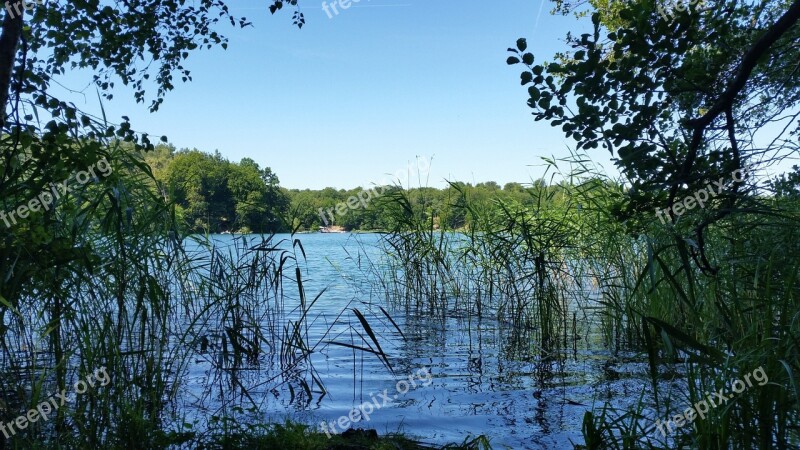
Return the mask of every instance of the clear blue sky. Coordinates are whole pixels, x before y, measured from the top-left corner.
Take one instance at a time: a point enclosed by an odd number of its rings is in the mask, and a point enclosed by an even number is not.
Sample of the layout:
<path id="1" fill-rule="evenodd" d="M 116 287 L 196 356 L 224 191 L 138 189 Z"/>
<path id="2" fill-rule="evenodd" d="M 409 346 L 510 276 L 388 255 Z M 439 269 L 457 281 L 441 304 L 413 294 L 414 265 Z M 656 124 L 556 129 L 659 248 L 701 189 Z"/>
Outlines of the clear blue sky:
<path id="1" fill-rule="evenodd" d="M 255 26 L 243 30 L 224 25 L 219 29 L 230 38 L 229 48 L 195 52 L 187 62 L 195 80 L 185 84 L 178 83 L 158 113 L 152 114 L 127 91 L 120 91 L 113 101 L 103 104 L 110 121 L 128 114 L 135 129 L 158 136 L 167 135 L 173 145 L 220 153 L 233 161 L 247 156 L 275 170 L 285 188 L 353 187 L 380 180 L 413 162 L 415 155 L 433 157 L 429 185 L 441 187 L 446 179 L 473 182 L 528 182 L 544 173 L 539 156 L 564 157 L 574 145 L 545 122 L 535 122 L 526 103 L 528 91 L 519 84 L 519 68 L 506 66 L 507 50 L 520 37 L 526 37 L 539 62 L 567 49 L 563 41 L 567 30 L 581 32 L 590 28 L 589 20 L 550 16 L 551 1 L 507 0 L 493 4 L 482 1 L 363 0 L 330 19 L 318 1 L 300 0 L 308 24 L 301 30 L 292 26 L 291 7 L 271 17 L 265 0 L 230 0 L 232 14 L 249 18 Z M 100 114 L 93 87 L 77 103 L 80 108 Z M 79 90 L 89 82 L 73 73 L 64 83 Z M 590 155 L 613 172 L 607 152 L 599 150 Z"/>

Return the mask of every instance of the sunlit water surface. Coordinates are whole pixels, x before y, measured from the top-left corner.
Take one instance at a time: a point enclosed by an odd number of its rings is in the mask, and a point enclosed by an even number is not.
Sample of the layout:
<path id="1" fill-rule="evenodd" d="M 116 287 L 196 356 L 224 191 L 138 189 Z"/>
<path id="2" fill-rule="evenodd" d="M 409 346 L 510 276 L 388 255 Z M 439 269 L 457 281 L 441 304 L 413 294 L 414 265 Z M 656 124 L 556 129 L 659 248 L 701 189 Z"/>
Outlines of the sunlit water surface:
<path id="1" fill-rule="evenodd" d="M 391 364 L 394 373 L 375 355 L 337 345 L 319 344 L 312 358 L 313 366 L 326 389 L 325 395 L 314 394 L 309 401 L 299 402 L 284 390 L 254 389 L 248 393 L 268 412 L 261 420 L 282 422 L 286 418 L 311 424 L 319 429 L 322 422 L 335 423 L 365 402 L 376 403 L 368 421 L 361 419 L 354 427 L 375 429 L 381 434 L 400 431 L 431 443 L 462 442 L 467 436 L 486 435 L 494 448 L 533 449 L 572 448 L 572 443 L 582 443 L 581 426 L 586 411 L 609 400 L 618 405 L 637 398 L 648 385 L 644 377 L 644 366 L 620 354 L 612 355 L 589 335 L 562 362 L 541 362 L 535 342 L 514 343 L 513 331 L 508 324 L 484 318 L 433 317 L 391 308 L 367 269 L 369 260 L 379 265 L 381 256 L 378 246 L 381 236 L 377 234 L 306 234 L 294 236 L 302 241 L 307 259 L 303 273 L 306 295 L 311 298 L 328 288 L 313 307 L 307 339 L 313 344 L 333 341 L 362 346 L 368 343 L 375 348 L 351 308 L 357 308 L 366 316 Z M 190 369 L 190 383 L 200 386 L 207 383 L 210 371 L 207 362 L 199 360 Z M 233 243 L 232 236 L 213 236 L 223 246 Z M 395 321 L 400 331 L 381 312 L 379 306 L 383 306 Z M 287 298 L 297 300 L 291 289 L 287 288 Z M 407 387 L 399 380 L 414 380 Z M 275 239 L 290 239 L 289 234 Z M 364 339 L 353 332 L 358 329 Z"/>

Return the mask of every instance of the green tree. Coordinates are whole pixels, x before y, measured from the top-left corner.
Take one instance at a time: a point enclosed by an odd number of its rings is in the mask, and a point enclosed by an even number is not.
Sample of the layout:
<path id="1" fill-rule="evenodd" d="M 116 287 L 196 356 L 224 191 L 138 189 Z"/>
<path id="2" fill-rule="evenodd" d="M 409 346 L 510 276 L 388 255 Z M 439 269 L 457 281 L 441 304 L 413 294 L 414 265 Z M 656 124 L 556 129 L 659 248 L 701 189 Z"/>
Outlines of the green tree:
<path id="1" fill-rule="evenodd" d="M 638 228 L 636 217 L 664 208 L 722 178 L 729 181 L 736 170 L 754 169 L 763 154 L 786 154 L 795 147 L 785 135 L 800 132 L 797 116 L 791 113 L 800 102 L 800 72 L 795 69 L 800 56 L 800 1 L 777 0 L 760 2 L 725 1 L 717 8 L 691 8 L 662 10 L 666 6 L 658 2 L 614 2 L 614 20 L 609 19 L 610 9 L 592 10 L 593 33 L 567 37 L 575 52 L 557 57 L 556 61 L 537 64 L 524 39 L 519 39 L 507 63 L 525 65 L 520 82 L 528 87 L 529 103 L 536 120 L 545 120 L 575 141 L 578 150 L 604 148 L 616 156 L 616 163 L 632 187 L 617 214 L 631 226 Z M 721 202 L 714 202 L 713 215 L 695 219 L 692 231 L 696 242 L 703 243 L 706 229 L 735 210 L 747 185 L 734 183 L 720 193 Z M 772 121 L 780 121 L 783 116 L 790 120 L 766 149 L 751 145 L 752 137 Z M 700 266 L 709 269 L 701 244 L 693 255 Z M 559 1 L 559 7 L 575 8 L 579 5 Z"/>
<path id="2" fill-rule="evenodd" d="M 249 158 L 244 158 L 238 165 L 232 164 L 228 176 L 228 185 L 235 203 L 236 218 L 235 223 L 239 225 L 238 230 L 244 227 L 248 230 L 260 233 L 264 232 L 277 231 L 283 229 L 281 218 L 287 213 L 289 201 L 280 189 L 278 177 L 268 167 L 262 170 L 256 162 Z"/>
<path id="3" fill-rule="evenodd" d="M 163 182 L 168 188 L 170 199 L 179 207 L 182 217 L 191 232 L 208 232 L 235 231 L 263 233 L 283 230 L 282 218 L 287 212 L 289 202 L 277 183 L 278 179 L 269 168 L 262 169 L 251 158 L 245 158 L 238 164 L 229 162 L 218 154 L 211 155 L 195 150 L 178 152 L 164 170 Z M 267 185 L 265 179 L 272 183 Z"/>

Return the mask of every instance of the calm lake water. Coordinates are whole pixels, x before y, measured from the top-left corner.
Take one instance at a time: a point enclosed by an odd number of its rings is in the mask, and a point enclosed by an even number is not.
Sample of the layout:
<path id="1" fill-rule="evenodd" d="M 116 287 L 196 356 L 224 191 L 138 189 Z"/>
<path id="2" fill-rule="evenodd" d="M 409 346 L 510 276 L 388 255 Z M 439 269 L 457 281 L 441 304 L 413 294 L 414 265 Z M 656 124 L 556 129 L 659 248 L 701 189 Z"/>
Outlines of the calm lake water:
<path id="1" fill-rule="evenodd" d="M 379 286 L 366 270 L 369 261 L 380 264 L 379 234 L 306 234 L 294 236 L 303 242 L 307 259 L 303 274 L 307 298 L 312 298 L 327 288 L 314 307 L 308 333 L 309 343 L 319 344 L 311 360 L 328 393 L 314 396 L 310 402 L 291 401 L 291 395 L 266 388 L 250 391 L 269 413 L 263 420 L 281 421 L 286 417 L 318 426 L 322 421 L 335 422 L 363 403 L 375 401 L 382 406 L 373 409 L 369 420 L 354 424 L 357 428 L 372 428 L 382 433 L 401 431 L 431 443 L 462 442 L 465 437 L 483 434 L 489 437 L 494 448 L 533 449 L 572 448 L 571 442 L 583 443 L 580 431 L 585 411 L 606 402 L 635 401 L 647 386 L 644 364 L 620 354 L 611 355 L 589 336 L 578 345 L 576 354 L 561 362 L 543 363 L 538 359 L 535 343 L 514 344 L 508 324 L 489 319 L 431 317 L 390 308 Z M 363 346 L 370 340 L 351 308 L 364 312 L 394 370 L 393 375 L 377 356 L 342 346 L 322 343 L 333 341 Z M 208 381 L 208 366 L 200 361 L 190 369 L 191 382 Z M 407 387 L 397 382 L 415 375 L 416 387 Z M 379 309 L 381 305 L 387 310 L 399 327 L 401 334 Z M 230 245 L 234 240 L 229 236 L 214 236 L 221 245 Z M 426 379 L 420 369 L 429 371 L 431 379 Z M 289 234 L 276 239 L 290 239 Z"/>

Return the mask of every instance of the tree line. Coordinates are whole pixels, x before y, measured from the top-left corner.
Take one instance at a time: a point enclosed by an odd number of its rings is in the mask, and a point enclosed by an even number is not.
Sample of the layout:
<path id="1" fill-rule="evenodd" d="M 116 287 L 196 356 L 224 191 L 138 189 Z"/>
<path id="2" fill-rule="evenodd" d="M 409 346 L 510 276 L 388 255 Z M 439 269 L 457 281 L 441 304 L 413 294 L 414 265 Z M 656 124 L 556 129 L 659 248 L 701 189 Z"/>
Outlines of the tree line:
<path id="1" fill-rule="evenodd" d="M 253 159 L 245 158 L 238 163 L 229 161 L 218 152 L 212 154 L 193 149 L 176 150 L 174 146 L 160 143 L 153 151 L 144 153 L 144 159 L 152 171 L 155 182 L 154 190 L 173 206 L 178 222 L 185 227 L 184 231 L 194 233 L 220 233 L 225 232 L 258 233 L 310 231 L 329 226 L 351 231 L 378 231 L 398 229 L 397 217 L 393 212 L 399 199 L 407 199 L 416 210 L 423 210 L 435 227 L 456 230 L 470 226 L 467 204 L 472 208 L 488 208 L 499 202 L 514 202 L 521 205 L 533 205 L 536 200 L 532 193 L 534 189 L 547 186 L 543 179 L 529 184 L 509 183 L 502 186 L 492 181 L 477 183 L 452 182 L 446 188 L 419 187 L 406 190 L 397 185 L 366 188 L 337 189 L 332 187 L 321 189 L 288 189 L 280 186 L 278 175 L 269 167 L 261 168 Z M 373 192 L 368 202 L 358 203 L 352 201 L 368 189 Z M 350 199 L 350 207 L 336 209 L 340 205 L 346 205 Z"/>

